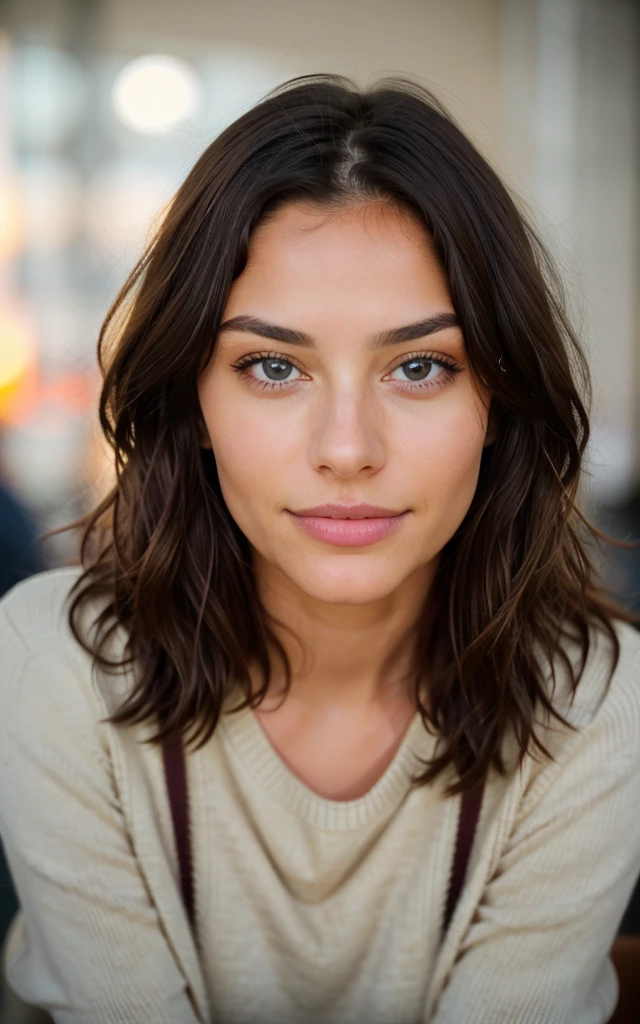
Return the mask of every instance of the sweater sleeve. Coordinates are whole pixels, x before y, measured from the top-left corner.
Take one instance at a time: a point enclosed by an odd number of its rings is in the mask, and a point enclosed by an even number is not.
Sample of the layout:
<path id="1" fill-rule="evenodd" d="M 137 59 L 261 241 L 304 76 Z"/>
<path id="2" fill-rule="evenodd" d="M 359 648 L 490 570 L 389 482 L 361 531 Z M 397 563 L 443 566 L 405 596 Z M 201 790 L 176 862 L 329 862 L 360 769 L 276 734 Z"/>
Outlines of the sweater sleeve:
<path id="1" fill-rule="evenodd" d="M 580 709 L 577 705 L 573 718 L 579 729 L 557 744 L 557 763 L 548 762 L 524 793 L 514 826 L 463 942 L 446 986 L 431 1024 L 604 1024 L 614 1010 L 618 988 L 609 953 L 640 870 L 640 668 L 637 656 L 613 676 L 610 689 L 595 716 L 583 707 L 584 726 L 579 725 Z"/>
<path id="2" fill-rule="evenodd" d="M 21 998 L 46 1010 L 60 1024 L 199 1024 L 187 985 L 168 944 L 138 866 L 123 817 L 100 719 L 104 715 L 89 679 L 86 658 L 59 635 L 22 638 L 3 604 L 0 610 L 0 832 L 23 914 L 20 949 L 4 965 L 8 982 Z"/>

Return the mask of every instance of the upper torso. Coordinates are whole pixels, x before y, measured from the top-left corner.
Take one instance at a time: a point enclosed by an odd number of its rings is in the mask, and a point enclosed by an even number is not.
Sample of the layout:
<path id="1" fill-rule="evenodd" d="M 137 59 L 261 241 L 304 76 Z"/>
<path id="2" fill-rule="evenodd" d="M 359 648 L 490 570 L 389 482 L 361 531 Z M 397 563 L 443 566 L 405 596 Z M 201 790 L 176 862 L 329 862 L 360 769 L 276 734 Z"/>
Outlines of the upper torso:
<path id="1" fill-rule="evenodd" d="M 436 741 L 415 713 L 385 765 L 369 768 L 379 778 L 352 799 L 323 796 L 323 778 L 280 756 L 259 715 L 247 708 L 232 714 L 233 695 L 210 741 L 187 757 L 197 915 L 197 940 L 194 944 L 180 899 L 178 869 L 160 750 L 141 741 L 153 731 L 145 724 L 122 730 L 95 722 L 118 708 L 129 684 L 126 677 L 91 676 L 89 660 L 59 623 L 64 593 L 79 570 L 47 573 L 16 589 L 4 607 L 12 634 L 5 633 L 0 709 L 12 718 L 3 735 L 7 752 L 0 787 L 0 826 L 18 886 L 34 893 L 34 902 L 13 928 L 7 959 L 9 979 L 21 996 L 57 1005 L 92 998 L 107 982 L 111 961 L 135 933 L 149 955 L 118 956 L 122 1000 L 152 1000 L 153 1020 L 181 1024 L 210 1020 L 228 1024 L 360 1024 L 485 1021 L 477 1000 L 460 1015 L 471 982 L 446 985 L 464 950 L 469 971 L 484 941 L 483 981 L 498 1002 L 527 970 L 537 936 L 526 922 L 545 908 L 550 917 L 541 950 L 572 941 L 574 923 L 563 924 L 562 886 L 528 837 L 549 835 L 541 796 L 556 774 L 555 792 L 562 803 L 562 764 L 580 741 L 557 734 L 560 768 L 550 770 L 526 758 L 522 771 L 489 776 L 464 891 L 444 944 L 440 933 L 457 827 L 459 801 L 443 796 L 448 774 L 429 786 L 411 787 L 409 775 L 436 751 Z M 574 1016 L 575 1021 L 605 1021 L 615 1001 L 615 980 L 610 963 L 596 950 L 588 981 L 602 1015 Z M 592 721 L 600 668 L 573 709 L 562 708 L 579 725 Z M 640 641 L 628 628 L 623 629 L 623 680 L 638 660 Z M 593 825 L 587 819 L 568 839 L 571 856 L 585 857 L 579 844 L 592 841 Z M 542 970 L 541 997 L 562 984 L 552 956 Z M 605 768 L 594 768 L 592 782 L 576 762 L 576 780 L 595 791 Z M 516 878 L 530 879 L 540 889 L 531 903 Z M 501 969 L 503 934 L 514 963 L 504 977 Z M 605 855 L 599 871 L 621 870 Z M 137 1019 L 111 1011 L 108 1021 Z M 60 1013 L 65 1024 L 86 1019 Z M 593 914 L 606 912 L 594 897 Z M 547 1015 L 537 1021 L 564 1020 Z"/>

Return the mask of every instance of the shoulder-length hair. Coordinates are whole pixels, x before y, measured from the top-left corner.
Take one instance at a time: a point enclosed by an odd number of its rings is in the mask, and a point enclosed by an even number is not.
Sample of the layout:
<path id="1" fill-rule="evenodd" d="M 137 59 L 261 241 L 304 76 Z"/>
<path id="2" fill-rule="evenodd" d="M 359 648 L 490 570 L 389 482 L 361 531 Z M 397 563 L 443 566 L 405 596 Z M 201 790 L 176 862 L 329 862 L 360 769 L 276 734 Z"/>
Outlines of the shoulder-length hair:
<path id="1" fill-rule="evenodd" d="M 588 551 L 588 540 L 608 537 L 588 522 L 575 503 L 589 434 L 590 381 L 586 360 L 568 319 L 560 277 L 547 251 L 495 173 L 432 93 L 406 77 L 385 78 L 366 92 L 341 75 L 302 75 L 277 88 L 220 134 L 203 153 L 176 194 L 155 235 L 109 311 L 97 346 L 103 382 L 99 405 L 100 426 L 115 456 L 116 482 L 109 494 L 87 515 L 62 528 L 83 527 L 79 558 L 83 570 L 73 588 L 68 620 L 77 640 L 104 670 L 135 664 L 135 685 L 110 722 L 120 724 L 154 720 L 153 744 L 188 737 L 200 747 L 212 736 L 232 684 L 245 693 L 241 707 L 259 705 L 270 682 L 269 644 L 282 654 L 288 688 L 291 666 L 256 595 L 249 543 L 230 516 L 220 490 L 213 452 L 199 448 L 200 411 L 196 381 L 212 354 L 226 296 L 246 263 L 252 229 L 284 203 L 299 200 L 332 206 L 382 200 L 414 212 L 427 227 L 447 278 L 473 375 L 489 390 L 499 423 L 497 440 L 483 451 L 477 489 L 465 519 L 442 551 L 432 602 L 415 646 L 415 698 L 425 726 L 440 737 L 439 753 L 415 781 L 426 785 L 450 766 L 456 771 L 449 795 L 473 787 L 492 765 L 504 775 L 503 739 L 509 730 L 517 737 L 520 764 L 529 750 L 551 756 L 532 727 L 538 704 L 563 722 L 546 684 L 559 662 L 565 665 L 574 694 L 585 666 L 594 627 L 610 636 L 613 655 L 608 685 L 621 653 L 614 620 L 638 620 L 606 595 Z M 94 640 L 83 635 L 77 620 L 82 605 L 100 599 Z M 106 657 L 106 640 L 120 626 L 128 637 L 120 662 Z M 264 683 L 252 693 L 248 664 L 258 664 Z M 428 707 L 421 698 L 424 677 L 428 679 Z M 577 641 L 579 665 L 566 651 Z"/>

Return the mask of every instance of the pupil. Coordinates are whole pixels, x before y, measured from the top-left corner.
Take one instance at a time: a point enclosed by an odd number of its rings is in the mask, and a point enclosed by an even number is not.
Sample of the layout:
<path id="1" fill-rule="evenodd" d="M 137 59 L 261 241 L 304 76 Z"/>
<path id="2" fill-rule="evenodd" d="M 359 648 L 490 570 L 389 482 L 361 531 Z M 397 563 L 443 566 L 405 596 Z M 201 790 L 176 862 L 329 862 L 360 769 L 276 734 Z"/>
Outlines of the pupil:
<path id="1" fill-rule="evenodd" d="M 276 360 L 265 360 L 264 365 L 266 374 L 275 380 L 283 380 L 288 376 L 291 368 L 290 364 Z M 271 374 L 273 371 L 273 377 Z"/>
<path id="2" fill-rule="evenodd" d="M 412 360 L 406 364 L 404 368 L 406 375 L 412 380 L 421 380 L 428 376 L 429 371 L 432 364 L 426 360 Z"/>

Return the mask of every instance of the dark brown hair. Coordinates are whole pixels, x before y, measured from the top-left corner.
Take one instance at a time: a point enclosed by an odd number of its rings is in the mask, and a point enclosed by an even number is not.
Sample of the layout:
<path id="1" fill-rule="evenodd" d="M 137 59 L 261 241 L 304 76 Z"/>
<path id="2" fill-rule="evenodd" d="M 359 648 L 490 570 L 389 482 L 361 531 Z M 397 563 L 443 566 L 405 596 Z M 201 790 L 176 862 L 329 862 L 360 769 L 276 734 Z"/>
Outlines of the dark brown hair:
<path id="1" fill-rule="evenodd" d="M 103 669 L 136 665 L 135 686 L 111 721 L 117 725 L 154 719 L 153 743 L 180 737 L 203 744 L 212 736 L 233 679 L 244 691 L 243 707 L 262 701 L 270 679 L 270 645 L 282 655 L 288 688 L 291 667 L 256 596 L 249 543 L 230 516 L 220 491 L 213 452 L 199 448 L 200 410 L 195 382 L 211 356 L 228 290 L 245 265 L 252 229 L 284 202 L 303 200 L 336 208 L 353 202 L 384 201 L 414 212 L 427 227 L 446 274 L 472 371 L 492 395 L 492 414 L 499 417 L 498 439 L 483 452 L 476 494 L 463 522 L 442 552 L 432 601 L 416 636 L 414 694 L 426 727 L 437 732 L 443 747 L 416 782 L 425 785 L 451 765 L 456 771 L 450 794 L 472 787 L 491 765 L 504 774 L 503 739 L 513 729 L 522 760 L 529 749 L 550 756 L 532 727 L 538 703 L 562 722 L 546 683 L 564 663 L 574 693 L 585 666 L 594 627 L 605 632 L 613 642 L 610 681 L 621 651 L 613 620 L 639 621 L 605 594 L 587 548 L 595 537 L 609 539 L 587 521 L 576 504 L 583 455 L 589 436 L 590 381 L 585 357 L 569 322 L 558 271 L 529 223 L 494 172 L 431 92 L 406 77 L 386 78 L 365 92 L 348 79 L 330 74 L 302 76 L 275 89 L 211 143 L 182 184 L 156 234 L 110 310 L 100 335 L 98 357 L 104 380 L 99 407 L 101 428 L 114 454 L 116 482 L 110 494 L 87 515 L 63 528 L 81 527 L 80 560 L 83 570 L 72 590 L 69 622 L 76 638 Z M 100 599 L 94 640 L 84 637 L 77 620 L 82 605 Z M 120 625 L 128 636 L 122 661 L 107 659 L 104 644 Z M 264 685 L 252 695 L 248 663 L 260 666 Z M 576 641 L 581 655 L 577 668 L 565 646 Z M 420 692 L 427 678 L 428 708 Z"/>

